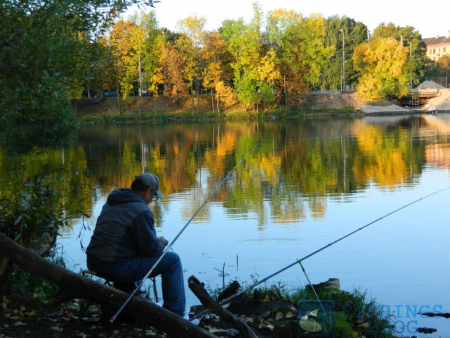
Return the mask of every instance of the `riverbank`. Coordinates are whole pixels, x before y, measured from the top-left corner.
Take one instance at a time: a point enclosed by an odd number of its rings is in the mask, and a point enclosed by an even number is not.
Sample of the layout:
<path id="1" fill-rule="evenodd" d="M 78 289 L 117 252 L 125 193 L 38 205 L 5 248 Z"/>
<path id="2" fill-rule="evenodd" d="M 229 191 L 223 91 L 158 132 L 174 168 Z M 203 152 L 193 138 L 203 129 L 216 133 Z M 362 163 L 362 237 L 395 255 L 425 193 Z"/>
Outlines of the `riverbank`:
<path id="1" fill-rule="evenodd" d="M 337 338 L 344 337 L 376 337 L 389 338 L 394 336 L 387 332 L 392 329 L 390 320 L 385 318 L 381 307 L 372 299 L 367 299 L 367 293 L 356 290 L 350 292 L 339 290 L 339 285 L 331 287 L 329 283 L 323 283 L 314 286 L 327 312 L 322 314 L 321 307 L 311 289 L 305 288 L 288 291 L 285 285 L 279 283 L 268 287 L 263 287 L 254 292 L 248 292 L 230 302 L 225 308 L 238 317 L 254 330 L 258 337 L 297 337 L 332 330 Z M 0 328 L 0 337 L 71 337 L 142 337 L 146 336 L 167 337 L 166 334 L 144 324 L 123 319 L 126 311 L 114 325 L 109 324 L 108 319 L 103 317 L 100 306 L 94 304 L 85 309 L 86 302 L 78 299 L 54 309 L 47 309 L 44 301 L 39 297 L 26 298 L 16 297 L 3 297 L 0 310 L 0 317 L 3 324 Z M 239 333 L 230 323 L 214 314 L 200 318 L 198 325 L 218 337 L 240 337 Z M 191 317 L 204 309 L 202 305 L 191 307 Z M 221 290 L 213 290 L 211 295 L 219 295 Z"/>
<path id="2" fill-rule="evenodd" d="M 130 102 L 125 104 L 116 98 L 94 98 L 81 100 L 74 104 L 77 116 L 81 124 L 123 124 L 168 123 L 211 121 L 257 119 L 285 119 L 361 117 L 367 115 L 398 115 L 424 112 L 420 111 L 414 111 L 395 105 L 384 99 L 376 101 L 364 100 L 355 93 L 345 93 L 335 92 L 327 93 L 318 92 L 300 95 L 297 99 L 296 109 L 288 110 L 280 106 L 272 106 L 262 111 L 254 110 L 246 110 L 244 106 L 236 102 L 220 112 L 213 111 L 210 100 L 207 95 L 200 96 L 198 101 L 193 103 L 196 112 L 192 113 L 192 106 L 187 103 L 183 106 L 176 105 L 167 98 L 156 98 L 150 97 L 132 98 Z"/>

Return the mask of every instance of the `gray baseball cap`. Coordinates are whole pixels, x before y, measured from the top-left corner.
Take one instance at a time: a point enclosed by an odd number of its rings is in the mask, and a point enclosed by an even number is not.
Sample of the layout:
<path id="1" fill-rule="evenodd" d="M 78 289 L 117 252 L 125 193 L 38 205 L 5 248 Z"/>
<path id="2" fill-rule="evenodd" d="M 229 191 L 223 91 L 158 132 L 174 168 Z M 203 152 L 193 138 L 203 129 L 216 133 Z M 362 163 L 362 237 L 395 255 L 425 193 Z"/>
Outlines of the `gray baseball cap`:
<path id="1" fill-rule="evenodd" d="M 163 199 L 164 195 L 160 192 L 159 187 L 160 189 L 160 183 L 158 177 L 154 174 L 148 173 L 144 173 L 137 176 L 135 176 L 135 181 L 136 180 L 149 187 L 153 190 L 157 197 L 158 198 Z"/>

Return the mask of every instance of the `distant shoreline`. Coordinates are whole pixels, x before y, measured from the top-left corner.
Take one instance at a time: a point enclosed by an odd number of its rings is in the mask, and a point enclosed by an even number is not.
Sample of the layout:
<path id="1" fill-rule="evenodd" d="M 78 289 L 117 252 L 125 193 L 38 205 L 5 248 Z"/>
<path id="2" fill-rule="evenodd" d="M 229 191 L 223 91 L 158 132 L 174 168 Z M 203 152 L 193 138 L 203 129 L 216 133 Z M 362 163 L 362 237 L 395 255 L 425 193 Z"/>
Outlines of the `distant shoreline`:
<path id="1" fill-rule="evenodd" d="M 74 110 L 80 124 L 84 125 L 101 124 L 133 124 L 203 122 L 241 120 L 265 120 L 327 118 L 357 118 L 365 116 L 380 116 L 418 114 L 430 114 L 435 112 L 428 112 L 428 108 L 436 107 L 438 113 L 450 112 L 450 91 L 443 91 L 443 94 L 428 102 L 426 106 L 421 106 L 415 109 L 405 108 L 386 99 L 372 101 L 364 99 L 354 92 L 342 92 L 305 93 L 291 101 L 290 110 L 286 110 L 284 104 L 267 106 L 259 112 L 257 106 L 247 107 L 237 102 L 221 108 L 220 112 L 212 108 L 211 96 L 203 94 L 198 96 L 193 102 L 185 102 L 178 104 L 169 97 L 132 97 L 127 103 L 116 97 L 105 97 L 87 98 L 72 102 Z"/>
<path id="2" fill-rule="evenodd" d="M 107 118 L 102 117 L 85 119 L 79 119 L 80 125 L 101 125 L 108 124 L 112 125 L 133 124 L 185 123 L 200 122 L 236 121 L 243 120 L 280 120 L 303 119 L 345 118 L 359 118 L 367 116 L 389 116 L 431 114 L 426 111 L 413 110 L 409 111 L 386 111 L 370 113 L 367 113 L 360 111 L 350 113 L 336 112 L 332 110 L 328 112 L 323 112 L 317 113 L 311 112 L 299 113 L 290 115 L 267 113 L 263 116 L 250 113 L 246 116 L 236 117 L 238 116 L 218 117 L 214 116 L 210 117 L 195 117 L 191 118 L 185 117 L 182 118 L 166 117 L 157 118 L 149 116 L 134 116 L 128 119 L 125 115 L 117 116 L 111 116 Z M 440 111 L 437 113 L 450 113 L 450 111 Z"/>

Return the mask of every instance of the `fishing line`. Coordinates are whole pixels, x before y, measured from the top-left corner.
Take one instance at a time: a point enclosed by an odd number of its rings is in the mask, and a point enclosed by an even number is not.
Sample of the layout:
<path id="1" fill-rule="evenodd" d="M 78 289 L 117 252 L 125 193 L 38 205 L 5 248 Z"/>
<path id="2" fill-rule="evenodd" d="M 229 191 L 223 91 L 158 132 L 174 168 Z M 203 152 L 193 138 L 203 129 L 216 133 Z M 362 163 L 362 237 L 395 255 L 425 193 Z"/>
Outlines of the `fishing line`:
<path id="1" fill-rule="evenodd" d="M 313 285 L 310 280 L 302 263 L 300 259 L 296 262 L 298 262 L 300 266 L 303 271 L 306 278 L 313 292 L 316 297 L 323 312 L 325 317 L 330 325 L 330 326 L 332 325 L 332 321 L 330 317 L 328 316 L 322 303 Z"/>
<path id="2" fill-rule="evenodd" d="M 209 200 L 218 190 L 224 182 L 228 179 L 231 174 L 245 159 L 249 154 L 253 152 L 255 148 L 256 148 L 261 144 L 258 142 L 231 170 L 219 184 L 189 220 L 170 244 L 168 245 L 159 258 L 150 269 L 137 286 L 131 293 L 125 301 L 117 311 L 111 318 L 108 322 L 113 323 L 117 317 L 123 309 L 133 297 L 140 289 L 142 285 L 162 259 L 169 250 L 171 250 L 172 246 L 188 226 L 191 222 L 206 204 Z"/>
<path id="3" fill-rule="evenodd" d="M 369 226 L 397 212 L 407 207 L 431 196 L 437 194 L 446 190 L 450 189 L 450 186 L 441 190 L 432 193 L 414 201 L 399 208 L 379 218 L 356 230 L 334 241 L 306 256 L 300 259 L 300 262 L 320 252 L 344 239 Z M 299 260 L 296 260 L 295 262 L 287 266 L 276 272 L 261 280 L 256 282 L 245 289 L 225 299 L 218 303 L 219 305 L 223 305 L 227 303 L 232 299 L 241 295 L 273 277 L 298 264 Z M 207 309 L 190 318 L 191 321 L 204 315 L 205 314 L 211 311 Z"/>
<path id="4" fill-rule="evenodd" d="M 299 258 L 298 262 L 306 277 L 309 284 L 321 307 L 326 317 L 326 312 L 312 284 L 300 259 Z"/>

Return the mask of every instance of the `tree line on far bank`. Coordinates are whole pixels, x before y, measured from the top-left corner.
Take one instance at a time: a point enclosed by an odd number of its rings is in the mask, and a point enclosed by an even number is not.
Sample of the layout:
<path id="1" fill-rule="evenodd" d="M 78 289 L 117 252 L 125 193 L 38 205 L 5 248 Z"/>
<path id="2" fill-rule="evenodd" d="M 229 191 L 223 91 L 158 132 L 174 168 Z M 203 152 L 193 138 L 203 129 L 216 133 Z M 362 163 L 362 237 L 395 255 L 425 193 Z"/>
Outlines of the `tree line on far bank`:
<path id="1" fill-rule="evenodd" d="M 200 109 L 194 105 L 195 97 L 201 93 L 209 94 L 215 111 L 220 112 L 231 102 L 239 101 L 247 108 L 259 110 L 277 104 L 289 109 L 295 107 L 300 94 L 312 90 L 340 89 L 344 86 L 356 87 L 361 96 L 374 99 L 387 95 L 403 95 L 409 90 L 411 82 L 417 84 L 423 76 L 450 68 L 449 62 L 444 60 L 440 68 L 427 60 L 421 34 L 412 27 L 401 27 L 382 23 L 370 35 L 365 24 L 346 17 L 323 17 L 319 14 L 304 15 L 293 10 L 279 9 L 265 13 L 257 2 L 253 4 L 253 17 L 247 22 L 241 18 L 225 20 L 216 31 L 206 31 L 206 18 L 194 14 L 179 21 L 175 32 L 159 26 L 155 12 L 140 12 L 125 20 L 119 17 L 131 4 L 153 5 L 151 0 L 61 0 L 49 1 L 27 0 L 19 1 L 5 0 L 0 10 L 3 28 L 0 32 L 0 109 L 2 128 L 0 142 L 14 152 L 28 151 L 35 146 L 58 147 L 68 142 L 76 124 L 69 101 L 109 90 L 116 91 L 125 99 L 143 92 L 151 92 L 156 97 L 166 96 L 181 105 L 190 100 L 193 114 Z"/>
<path id="2" fill-rule="evenodd" d="M 116 21 L 110 33 L 97 41 L 105 52 L 102 65 L 90 71 L 98 76 L 85 83 L 85 96 L 91 96 L 90 90 L 113 90 L 120 93 L 125 100 L 130 96 L 149 91 L 155 96 L 169 96 L 179 103 L 190 99 L 193 114 L 196 111 L 193 98 L 201 93 L 210 93 L 213 106 L 220 112 L 222 106 L 237 99 L 246 107 L 257 109 L 275 103 L 282 104 L 288 109 L 295 104 L 299 94 L 312 90 L 344 89 L 355 86 L 361 96 L 372 99 L 388 95 L 403 95 L 409 91 L 411 83 L 417 83 L 425 74 L 426 54 L 421 35 L 414 27 L 399 27 L 392 24 L 380 24 L 370 36 L 365 25 L 350 18 L 333 16 L 326 19 L 318 14 L 304 15 L 293 10 L 278 9 L 264 13 L 258 3 L 253 3 L 253 16 L 248 23 L 241 18 L 223 21 L 221 27 L 214 31 L 205 31 L 207 19 L 196 14 L 178 21 L 175 33 L 159 26 L 155 12 L 135 14 L 127 19 Z"/>

